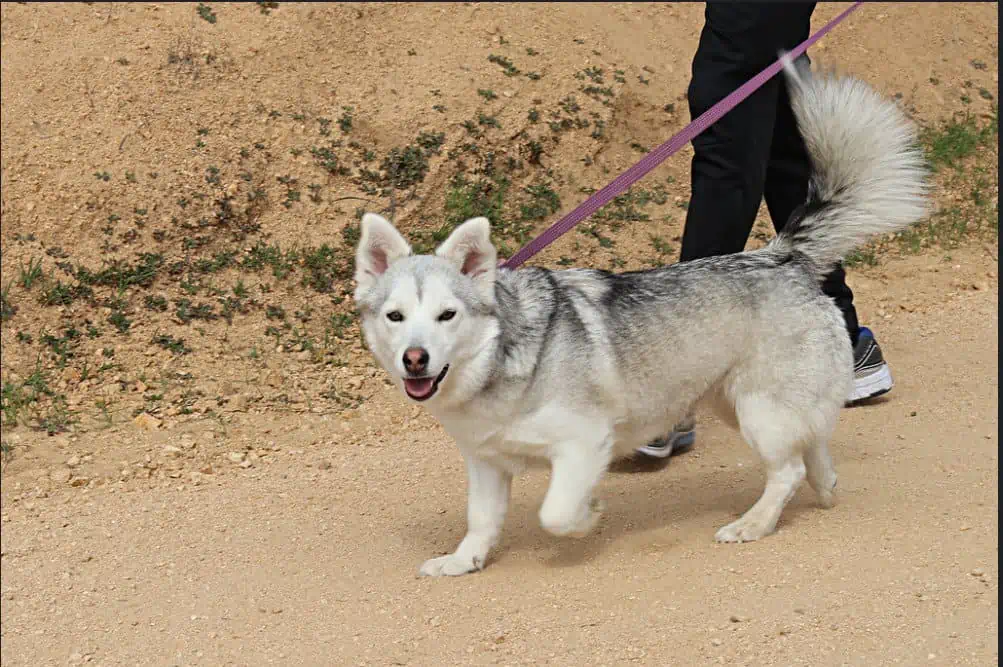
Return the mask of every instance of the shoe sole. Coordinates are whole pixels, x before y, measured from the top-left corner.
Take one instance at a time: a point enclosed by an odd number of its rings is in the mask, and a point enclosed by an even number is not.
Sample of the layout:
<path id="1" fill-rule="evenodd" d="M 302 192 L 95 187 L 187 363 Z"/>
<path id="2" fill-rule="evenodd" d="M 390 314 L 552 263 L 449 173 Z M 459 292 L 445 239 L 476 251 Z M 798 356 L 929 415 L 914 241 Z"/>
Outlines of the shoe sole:
<path id="1" fill-rule="evenodd" d="M 879 367 L 876 371 L 861 378 L 856 378 L 851 396 L 845 404 L 850 405 L 877 397 L 890 391 L 894 385 L 893 379 L 887 364 Z"/>
<path id="2" fill-rule="evenodd" d="M 695 443 L 695 431 L 686 431 L 684 432 L 674 432 L 669 435 L 665 446 L 657 447 L 646 446 L 636 449 L 637 453 L 653 458 L 663 459 L 674 455 L 683 453 L 691 449 Z"/>

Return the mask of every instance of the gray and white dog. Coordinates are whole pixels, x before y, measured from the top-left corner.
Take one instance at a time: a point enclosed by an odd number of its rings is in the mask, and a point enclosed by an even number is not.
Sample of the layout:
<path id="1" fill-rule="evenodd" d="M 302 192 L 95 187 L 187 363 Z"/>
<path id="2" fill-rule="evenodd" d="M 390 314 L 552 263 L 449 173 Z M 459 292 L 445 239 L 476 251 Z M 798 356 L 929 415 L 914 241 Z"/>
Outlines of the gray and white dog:
<path id="1" fill-rule="evenodd" d="M 614 456 L 627 454 L 669 431 L 700 399 L 706 399 L 762 457 L 768 475 L 763 495 L 744 515 L 715 533 L 720 542 L 754 541 L 773 532 L 784 507 L 806 477 L 824 507 L 833 506 L 836 476 L 827 445 L 852 382 L 852 351 L 840 310 L 820 291 L 819 278 L 868 237 L 905 228 L 926 214 L 926 169 L 911 124 L 896 106 L 856 79 L 814 74 L 787 59 L 785 66 L 793 107 L 814 166 L 808 199 L 783 232 L 762 249 L 621 274 L 595 270 L 499 269 L 486 217 L 463 222 L 432 255 L 413 255 L 408 243 L 389 222 L 374 213 L 363 216 L 357 256 L 355 298 L 368 348 L 408 398 L 425 406 L 458 443 L 468 472 L 467 534 L 453 553 L 424 562 L 421 575 L 460 575 L 482 569 L 499 537 L 508 506 L 511 479 L 528 464 L 549 462 L 553 474 L 538 516 L 544 529 L 557 536 L 585 537 L 600 519 L 602 503 L 592 495 Z"/>

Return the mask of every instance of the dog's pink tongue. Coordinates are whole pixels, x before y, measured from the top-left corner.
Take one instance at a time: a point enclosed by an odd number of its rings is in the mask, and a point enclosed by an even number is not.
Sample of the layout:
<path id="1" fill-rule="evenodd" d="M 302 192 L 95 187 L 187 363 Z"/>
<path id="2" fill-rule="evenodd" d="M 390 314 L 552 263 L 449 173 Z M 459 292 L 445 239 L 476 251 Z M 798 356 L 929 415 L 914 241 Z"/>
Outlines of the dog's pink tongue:
<path id="1" fill-rule="evenodd" d="M 434 383 L 434 378 L 422 378 L 418 379 L 405 379 L 404 381 L 407 392 L 412 396 L 418 398 L 424 397 L 431 393 Z"/>

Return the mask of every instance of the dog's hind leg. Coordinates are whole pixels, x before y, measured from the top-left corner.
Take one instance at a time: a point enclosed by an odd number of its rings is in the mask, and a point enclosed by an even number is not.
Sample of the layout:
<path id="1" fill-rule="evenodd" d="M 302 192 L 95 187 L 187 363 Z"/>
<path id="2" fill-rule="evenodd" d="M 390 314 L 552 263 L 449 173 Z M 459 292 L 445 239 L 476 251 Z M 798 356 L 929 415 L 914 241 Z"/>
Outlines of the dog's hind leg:
<path id="1" fill-rule="evenodd" d="M 806 476 L 806 466 L 802 456 L 801 443 L 806 435 L 806 426 L 797 414 L 772 397 L 760 395 L 743 395 L 736 402 L 735 411 L 743 437 L 758 452 L 766 467 L 767 479 L 765 490 L 757 502 L 741 518 L 717 531 L 716 540 L 720 542 L 744 542 L 757 540 L 773 532 L 784 508 Z"/>
<path id="2" fill-rule="evenodd" d="M 826 508 L 832 508 L 836 503 L 835 489 L 837 482 L 837 475 L 828 450 L 828 439 L 827 434 L 823 436 L 818 436 L 805 450 L 803 458 L 807 471 L 807 478 L 809 483 L 818 496 L 820 504 Z"/>
<path id="3" fill-rule="evenodd" d="M 568 442 L 558 447 L 551 459 L 552 467 L 551 481 L 539 514 L 542 527 L 553 535 L 580 538 L 589 534 L 601 518 L 603 507 L 601 501 L 592 499 L 592 492 L 605 473 L 612 458 L 613 441 L 611 436 L 607 436 L 595 443 Z"/>

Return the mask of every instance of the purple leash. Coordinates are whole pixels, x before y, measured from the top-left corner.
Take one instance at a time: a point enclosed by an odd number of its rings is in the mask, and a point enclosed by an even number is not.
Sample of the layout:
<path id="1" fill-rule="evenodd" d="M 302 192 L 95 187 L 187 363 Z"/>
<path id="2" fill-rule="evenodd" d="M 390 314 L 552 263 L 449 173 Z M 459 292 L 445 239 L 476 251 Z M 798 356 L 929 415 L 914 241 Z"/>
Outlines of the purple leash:
<path id="1" fill-rule="evenodd" d="M 589 198 L 521 249 L 503 264 L 502 268 L 514 269 L 542 250 L 583 220 L 614 199 L 722 117 L 778 73 L 783 67 L 782 60 L 779 59 L 702 114 L 670 139 L 648 153 L 639 161 Z M 789 53 L 792 60 L 797 59 L 810 47 L 844 20 L 864 3 L 857 1 Z"/>

